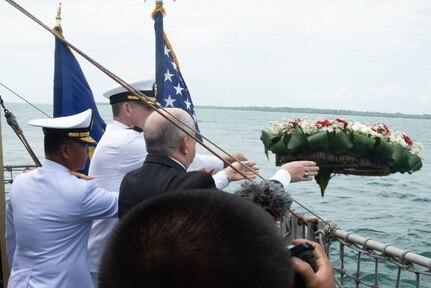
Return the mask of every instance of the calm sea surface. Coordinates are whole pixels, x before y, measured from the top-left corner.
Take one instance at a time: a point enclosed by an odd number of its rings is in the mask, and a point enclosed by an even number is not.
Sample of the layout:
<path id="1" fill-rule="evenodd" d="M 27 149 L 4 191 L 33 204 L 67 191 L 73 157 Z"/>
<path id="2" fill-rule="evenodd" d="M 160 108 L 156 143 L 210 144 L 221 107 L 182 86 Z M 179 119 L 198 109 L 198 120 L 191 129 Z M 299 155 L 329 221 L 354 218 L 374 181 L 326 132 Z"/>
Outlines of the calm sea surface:
<path id="1" fill-rule="evenodd" d="M 307 116 L 312 120 L 318 117 L 332 119 L 336 118 L 353 119 L 367 124 L 386 123 L 391 130 L 400 130 L 406 132 L 414 142 L 421 142 L 424 147 L 422 151 L 423 163 L 422 169 L 410 175 L 398 173 L 383 177 L 370 177 L 338 175 L 332 178 L 322 199 L 318 185 L 313 181 L 306 183 L 297 183 L 290 185 L 290 192 L 295 199 L 324 219 L 332 220 L 339 228 L 356 233 L 364 237 L 370 237 L 377 241 L 392 244 L 397 247 L 431 258 L 431 135 L 431 121 L 414 119 L 340 116 L 267 112 L 237 111 L 213 109 L 198 109 L 197 114 L 201 131 L 205 136 L 229 152 L 241 151 L 249 158 L 257 161 L 261 169 L 261 175 L 268 178 L 276 171 L 274 154 L 267 159 L 260 138 L 260 131 L 266 127 L 269 121 L 300 118 Z M 33 149 L 40 159 L 43 159 L 43 138 L 41 130 L 27 125 L 28 120 L 45 117 L 42 113 L 26 104 L 5 103 L 6 107 L 13 112 Z M 32 163 L 31 159 L 11 129 L 6 123 L 2 113 L 3 152 L 5 165 Z M 380 287 L 395 287 L 392 280 L 396 278 L 396 271 L 391 265 L 379 265 L 382 283 Z M 108 123 L 111 117 L 110 105 L 99 105 L 99 112 Z M 401 276 L 408 278 L 402 282 L 401 287 L 414 287 L 412 278 L 404 271 Z M 421 287 L 431 287 L 431 277 L 421 276 Z M 48 114 L 52 115 L 51 105 L 36 105 Z M 227 191 L 234 191 L 239 185 L 235 183 Z M 300 206 L 294 208 L 302 212 Z M 355 267 L 353 262 L 350 267 Z"/>

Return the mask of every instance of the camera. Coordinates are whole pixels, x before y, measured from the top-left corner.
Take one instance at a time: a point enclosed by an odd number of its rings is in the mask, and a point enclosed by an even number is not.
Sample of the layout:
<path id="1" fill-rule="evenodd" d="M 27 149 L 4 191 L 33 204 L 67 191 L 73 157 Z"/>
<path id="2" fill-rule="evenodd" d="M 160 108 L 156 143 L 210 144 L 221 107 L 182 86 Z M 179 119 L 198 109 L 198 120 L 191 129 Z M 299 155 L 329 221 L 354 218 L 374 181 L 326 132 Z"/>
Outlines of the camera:
<path id="1" fill-rule="evenodd" d="M 317 270 L 317 266 L 315 257 L 314 252 L 313 253 L 314 248 L 313 246 L 307 243 L 302 243 L 296 246 L 291 244 L 288 248 L 292 256 L 298 257 L 300 259 L 308 263 L 312 268 L 315 273 Z M 303 280 L 299 275 L 295 273 L 294 276 L 294 287 L 296 287 L 300 288 L 305 287 L 305 284 Z"/>

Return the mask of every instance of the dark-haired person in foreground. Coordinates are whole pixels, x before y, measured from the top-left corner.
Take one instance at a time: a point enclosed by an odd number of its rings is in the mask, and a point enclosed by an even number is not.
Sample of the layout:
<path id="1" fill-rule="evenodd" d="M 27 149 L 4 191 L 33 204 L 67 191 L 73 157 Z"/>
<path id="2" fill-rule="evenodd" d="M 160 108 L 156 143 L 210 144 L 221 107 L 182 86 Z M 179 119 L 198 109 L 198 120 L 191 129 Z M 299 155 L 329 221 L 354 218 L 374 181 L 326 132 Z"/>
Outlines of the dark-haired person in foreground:
<path id="1" fill-rule="evenodd" d="M 141 168 L 132 171 L 126 174 L 122 181 L 120 188 L 119 201 L 119 218 L 121 219 L 132 207 L 140 202 L 158 194 L 172 191 L 188 189 L 223 189 L 231 182 L 245 178 L 230 167 L 228 167 L 213 175 L 203 171 L 186 172 L 196 155 L 196 141 L 158 113 L 152 113 L 147 119 L 144 126 L 144 136 L 148 153 Z M 166 110 L 181 121 L 174 120 L 177 124 L 190 131 L 183 123 L 190 127 L 194 127 L 194 122 L 190 115 L 185 111 L 178 108 L 170 108 Z M 256 174 L 241 166 L 240 163 L 233 163 L 237 169 L 241 171 L 249 179 L 254 179 Z M 255 162 L 249 161 L 242 162 L 256 172 L 258 169 Z M 170 118 L 174 118 L 165 112 L 160 112 L 165 114 Z"/>
<path id="2" fill-rule="evenodd" d="M 92 112 L 88 110 L 75 115 L 50 119 L 38 119 L 30 121 L 30 125 L 43 127 L 44 136 L 44 146 L 46 159 L 40 167 L 17 177 L 12 185 L 7 205 L 6 235 L 8 260 L 11 271 L 8 287 L 28 287 L 49 288 L 53 287 L 76 288 L 94 288 L 87 261 L 87 243 L 92 223 L 96 219 L 116 217 L 118 206 L 118 194 L 104 190 L 88 177 L 73 172 L 84 168 L 88 156 L 88 144 L 96 142 L 89 136 L 92 120 Z"/>
<path id="3" fill-rule="evenodd" d="M 191 190 L 161 194 L 151 198 L 134 207 L 115 228 L 102 258 L 99 277 L 99 288 L 113 287 L 184 288 L 293 288 L 293 269 L 302 276 L 308 288 L 335 288 L 333 277 L 332 267 L 320 246 L 316 243 L 306 240 L 295 240 L 294 244 L 306 242 L 314 246 L 318 270 L 315 274 L 309 265 L 295 257 L 291 258 L 285 242 L 279 234 L 271 218 L 268 214 L 251 202 L 226 192 L 207 190 Z"/>
<path id="4" fill-rule="evenodd" d="M 166 193 L 151 198 L 135 206 L 119 223 L 113 233 L 102 258 L 98 279 L 100 288 L 114 287 L 183 288 L 253 288 L 282 288 L 291 287 L 293 273 L 290 254 L 283 240 L 279 235 L 267 213 L 250 202 L 228 193 L 211 190 L 191 190 L 187 191 Z"/>

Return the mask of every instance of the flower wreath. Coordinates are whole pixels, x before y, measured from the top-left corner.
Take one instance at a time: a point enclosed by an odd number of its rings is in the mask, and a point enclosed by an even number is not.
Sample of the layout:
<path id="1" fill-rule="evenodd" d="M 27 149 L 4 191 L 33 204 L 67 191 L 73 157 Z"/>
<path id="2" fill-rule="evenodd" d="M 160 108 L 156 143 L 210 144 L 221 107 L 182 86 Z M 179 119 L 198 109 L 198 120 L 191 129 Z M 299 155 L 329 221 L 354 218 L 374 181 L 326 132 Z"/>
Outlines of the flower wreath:
<path id="1" fill-rule="evenodd" d="M 392 132 L 385 124 L 381 123 L 369 126 L 353 120 L 349 122 L 341 119 L 312 121 L 306 118 L 279 123 L 271 121 L 269 127 L 262 131 L 261 139 L 264 143 L 266 156 L 269 150 L 276 154 L 276 166 L 287 162 L 299 160 L 314 160 L 320 168 L 319 173 L 315 178 L 320 187 L 322 197 L 332 174 L 343 174 L 373 176 L 382 176 L 398 172 L 410 174 L 422 168 L 422 161 L 419 153 L 422 148 L 420 143 L 414 144 L 408 135 L 403 132 L 397 131 Z"/>

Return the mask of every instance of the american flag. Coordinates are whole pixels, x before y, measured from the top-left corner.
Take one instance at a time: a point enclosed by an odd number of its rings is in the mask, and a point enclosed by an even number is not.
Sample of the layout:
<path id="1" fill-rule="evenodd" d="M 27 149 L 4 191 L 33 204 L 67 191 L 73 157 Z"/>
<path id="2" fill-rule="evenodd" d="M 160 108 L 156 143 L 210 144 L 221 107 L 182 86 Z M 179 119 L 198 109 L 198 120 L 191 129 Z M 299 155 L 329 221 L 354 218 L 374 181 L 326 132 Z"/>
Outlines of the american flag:
<path id="1" fill-rule="evenodd" d="M 196 115 L 194 110 L 194 106 L 187 86 L 182 76 L 176 56 L 163 30 L 163 17 L 162 12 L 156 12 L 155 17 L 156 51 L 156 76 L 157 92 L 156 99 L 163 107 L 170 108 L 174 107 L 182 109 L 189 113 L 194 120 L 195 124 L 195 130 L 199 132 L 199 129 Z M 201 141 L 203 140 L 200 135 L 196 133 L 196 137 Z"/>

